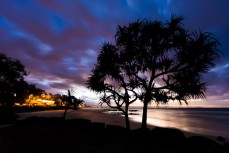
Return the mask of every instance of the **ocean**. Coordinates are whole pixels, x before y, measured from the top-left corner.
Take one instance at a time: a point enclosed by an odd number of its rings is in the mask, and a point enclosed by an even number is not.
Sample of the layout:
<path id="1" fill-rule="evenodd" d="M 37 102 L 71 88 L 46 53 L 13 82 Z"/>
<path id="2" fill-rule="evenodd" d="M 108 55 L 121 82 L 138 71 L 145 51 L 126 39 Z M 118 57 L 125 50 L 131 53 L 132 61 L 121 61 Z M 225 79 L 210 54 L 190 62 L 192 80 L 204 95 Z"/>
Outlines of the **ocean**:
<path id="1" fill-rule="evenodd" d="M 156 126 L 163 127 L 177 128 L 187 132 L 195 133 L 199 134 L 215 136 L 222 136 L 226 138 L 229 138 L 229 108 L 154 108 L 152 109 L 148 109 L 148 111 L 147 124 Z M 130 120 L 136 121 L 137 122 L 141 122 L 142 118 L 142 109 L 133 109 L 138 111 L 134 112 L 134 113 L 139 115 L 130 115 Z"/>

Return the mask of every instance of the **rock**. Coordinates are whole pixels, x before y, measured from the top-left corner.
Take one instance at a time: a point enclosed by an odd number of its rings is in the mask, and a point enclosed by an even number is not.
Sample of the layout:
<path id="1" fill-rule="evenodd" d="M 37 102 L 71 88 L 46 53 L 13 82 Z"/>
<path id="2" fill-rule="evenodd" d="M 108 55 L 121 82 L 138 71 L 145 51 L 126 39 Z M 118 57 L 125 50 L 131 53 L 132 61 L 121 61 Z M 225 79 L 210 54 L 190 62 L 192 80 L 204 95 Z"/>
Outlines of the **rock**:
<path id="1" fill-rule="evenodd" d="M 106 125 L 106 132 L 112 134 L 125 134 L 129 131 L 124 127 L 116 125 L 108 125 L 110 124 Z"/>
<path id="2" fill-rule="evenodd" d="M 172 128 L 165 128 L 158 127 L 154 128 L 151 132 L 151 138 L 154 143 L 161 144 L 174 145 L 181 145 L 185 142 L 186 138 L 184 134 L 181 130 Z"/>
<path id="3" fill-rule="evenodd" d="M 222 142 L 226 142 L 225 138 L 221 136 L 219 136 L 218 135 L 217 140 Z"/>
<path id="4" fill-rule="evenodd" d="M 224 146 L 229 149 L 229 142 L 225 142 L 227 143 L 224 143 Z"/>
<path id="5" fill-rule="evenodd" d="M 92 123 L 91 127 L 91 131 L 94 132 L 99 133 L 97 132 L 102 133 L 103 133 L 105 129 L 106 126 L 105 123 L 95 122 L 93 123 Z"/>
<path id="6" fill-rule="evenodd" d="M 189 150 L 196 152 L 201 152 L 212 153 L 216 152 L 220 153 L 222 149 L 222 147 L 215 141 L 211 139 L 201 136 L 193 136 L 188 138 L 187 137 L 186 145 L 186 149 Z"/>
<path id="7" fill-rule="evenodd" d="M 65 125 L 70 128 L 75 128 L 75 130 L 86 130 L 91 128 L 92 122 L 90 120 L 84 119 L 73 119 L 71 120 L 65 120 L 66 124 L 65 122 Z"/>

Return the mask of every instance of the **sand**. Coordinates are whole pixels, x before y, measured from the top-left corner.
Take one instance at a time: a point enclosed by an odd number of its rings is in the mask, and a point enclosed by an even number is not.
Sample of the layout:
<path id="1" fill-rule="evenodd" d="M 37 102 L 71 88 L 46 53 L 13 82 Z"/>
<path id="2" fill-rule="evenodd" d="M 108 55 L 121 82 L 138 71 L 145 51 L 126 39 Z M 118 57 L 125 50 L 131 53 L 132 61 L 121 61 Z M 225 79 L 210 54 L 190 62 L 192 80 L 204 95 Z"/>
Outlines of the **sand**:
<path id="1" fill-rule="evenodd" d="M 0 128 L 0 153 L 6 153 L 11 152 L 24 153 L 31 152 L 38 153 L 42 152 L 46 153 L 64 153 L 62 152 L 71 153 L 75 152 L 82 153 L 94 153 L 101 152 L 124 153 L 122 152 L 139 153 L 158 152 L 163 153 L 174 152 L 178 153 L 189 152 L 190 148 L 194 152 L 200 152 L 204 150 L 212 152 L 213 151 L 208 149 L 214 149 L 213 152 L 219 153 L 218 149 L 222 149 L 222 153 L 228 152 L 229 148 L 224 147 L 214 143 L 204 140 L 204 143 L 207 142 L 205 146 L 197 146 L 202 143 L 202 139 L 198 139 L 197 143 L 187 138 L 182 138 L 166 133 L 159 132 L 160 138 L 156 135 L 152 136 L 150 132 L 144 133 L 146 132 L 137 130 L 129 133 L 122 129 L 112 128 L 101 128 L 102 130 L 95 128 L 91 128 L 93 124 L 86 120 L 93 122 L 101 122 L 107 125 L 117 125 L 125 127 L 125 122 L 124 117 L 117 114 L 106 114 L 106 110 L 98 109 L 82 109 L 78 110 L 68 110 L 66 118 L 71 121 L 58 120 L 33 120 L 34 122 L 24 122 L 27 124 L 20 124 L 21 122 L 15 126 L 4 128 Z M 39 117 L 62 117 L 64 113 L 64 110 L 57 110 L 53 111 L 47 111 L 24 113 L 18 113 L 18 120 L 22 120 L 28 117 L 36 116 Z M 131 129 L 141 128 L 141 124 L 131 121 Z M 69 119 L 88 119 L 84 120 L 72 121 Z M 44 121 L 51 121 L 51 124 L 48 124 Z M 91 127 L 86 127 L 88 122 Z M 148 126 L 151 130 L 152 126 Z M 212 143 L 215 148 L 212 148 Z M 52 122 L 57 121 L 59 122 Z M 74 124 L 79 123 L 81 124 Z"/>
<path id="2" fill-rule="evenodd" d="M 125 127 L 125 118 L 122 116 L 118 114 L 111 114 L 107 113 L 108 109 L 96 109 L 91 108 L 93 109 L 83 109 L 75 110 L 69 109 L 67 112 L 66 119 L 87 119 L 92 121 L 90 122 L 101 122 L 106 124 L 107 125 L 116 125 Z M 59 117 L 63 116 L 64 112 L 64 110 L 54 110 L 52 111 L 44 111 L 36 112 L 20 113 L 16 114 L 18 115 L 18 120 L 22 120 L 28 117 L 34 116 L 41 117 Z M 137 122 L 130 121 L 131 130 L 132 129 L 136 129 L 141 127 L 141 124 Z M 153 126 L 151 126 L 149 127 L 153 128 Z"/>
<path id="3" fill-rule="evenodd" d="M 99 122 L 104 123 L 107 125 L 116 125 L 126 127 L 125 122 L 125 118 L 119 114 L 109 114 L 106 112 L 110 109 L 91 108 L 86 108 L 82 109 L 76 110 L 69 109 L 67 112 L 66 119 L 87 119 L 92 121 L 90 122 Z M 62 117 L 64 113 L 64 110 L 55 110 L 51 111 L 46 111 L 34 112 L 18 113 L 18 120 L 22 120 L 28 117 L 34 116 L 41 117 Z M 218 142 L 220 143 L 222 142 L 217 141 L 217 137 L 219 136 L 215 136 L 196 134 L 194 130 L 193 133 L 184 131 L 182 131 L 186 136 L 187 137 L 198 135 L 200 135 L 209 138 Z M 137 129 L 141 128 L 141 123 L 132 121 L 130 119 L 130 125 L 131 129 Z M 146 126 L 150 129 L 152 129 L 156 127 L 152 125 L 151 125 Z M 229 140 L 227 137 L 226 139 L 227 143 Z"/>

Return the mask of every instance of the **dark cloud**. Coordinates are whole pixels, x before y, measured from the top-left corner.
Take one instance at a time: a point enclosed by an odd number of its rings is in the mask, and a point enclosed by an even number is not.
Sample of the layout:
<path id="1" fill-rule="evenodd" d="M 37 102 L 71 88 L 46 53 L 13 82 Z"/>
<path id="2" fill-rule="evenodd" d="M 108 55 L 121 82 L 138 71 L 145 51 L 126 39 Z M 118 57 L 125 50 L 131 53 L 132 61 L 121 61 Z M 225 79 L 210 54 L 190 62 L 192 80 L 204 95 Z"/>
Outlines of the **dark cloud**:
<path id="1" fill-rule="evenodd" d="M 85 91 L 80 93 L 88 101 L 95 102 L 97 97 L 87 93 L 84 83 L 96 61 L 96 57 L 103 42 L 107 41 L 111 42 L 115 33 L 117 25 L 124 25 L 140 18 L 160 19 L 165 20 L 169 19 L 172 14 L 185 16 L 184 24 L 187 28 L 208 31 L 214 33 L 221 43 L 221 56 L 216 62 L 216 68 L 212 71 L 205 75 L 206 81 L 209 85 L 207 92 L 207 96 L 214 96 L 224 100 L 228 98 L 229 88 L 228 68 L 227 67 L 229 56 L 229 28 L 229 11 L 227 7 L 229 3 L 227 0 L 216 1 L 214 0 L 201 0 L 197 1 L 187 0 L 144 0 L 95 0 L 97 1 L 85 0 L 81 1 L 71 0 L 66 1 L 62 0 L 22 0 L 18 1 L 14 0 L 2 0 L 0 3 L 0 51 L 11 57 L 19 59 L 26 67 L 30 74 L 26 80 L 35 83 L 40 87 L 51 92 L 56 93 L 70 88 L 79 86 L 78 90 Z"/>
<path id="2" fill-rule="evenodd" d="M 212 96 L 210 95 L 214 95 L 218 99 L 229 99 L 229 74 L 229 65 L 223 65 L 215 67 L 212 71 L 205 75 L 204 80 L 205 78 L 206 82 L 208 85 L 207 95 Z"/>

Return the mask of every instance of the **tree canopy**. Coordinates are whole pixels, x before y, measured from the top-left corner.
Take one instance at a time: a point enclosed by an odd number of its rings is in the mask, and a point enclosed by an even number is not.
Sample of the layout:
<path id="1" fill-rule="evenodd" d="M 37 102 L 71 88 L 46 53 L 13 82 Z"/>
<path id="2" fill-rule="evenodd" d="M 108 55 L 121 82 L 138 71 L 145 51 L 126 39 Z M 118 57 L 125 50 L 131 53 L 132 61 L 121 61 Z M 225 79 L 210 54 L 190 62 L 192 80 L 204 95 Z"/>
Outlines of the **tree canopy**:
<path id="1" fill-rule="evenodd" d="M 211 33 L 203 32 L 191 32 L 185 29 L 182 24 L 182 18 L 172 18 L 170 22 L 153 21 L 153 22 L 146 20 L 142 21 L 138 21 L 129 25 L 128 27 L 119 27 L 116 36 L 116 41 L 118 48 L 121 48 L 122 56 L 132 57 L 126 60 L 135 64 L 130 66 L 131 71 L 130 73 L 139 84 L 141 84 L 142 93 L 139 98 L 143 101 L 144 106 L 143 113 L 142 127 L 146 128 L 147 110 L 147 105 L 152 101 L 159 103 L 166 103 L 172 100 L 176 100 L 181 103 L 183 102 L 187 103 L 187 100 L 193 98 L 204 98 L 206 85 L 202 79 L 202 74 L 208 71 L 214 65 L 213 60 L 218 56 L 218 42 Z"/>
<path id="2" fill-rule="evenodd" d="M 128 67 L 128 63 L 122 62 L 120 62 L 121 58 L 116 49 L 114 46 L 108 43 L 109 44 L 104 44 L 98 57 L 98 61 L 96 66 L 95 67 L 92 71 L 92 75 L 88 78 L 87 84 L 90 89 L 97 92 L 101 92 L 104 94 L 103 95 L 100 100 L 102 104 L 106 103 L 109 107 L 118 109 L 119 110 L 125 115 L 126 124 L 126 128 L 130 130 L 130 125 L 129 121 L 128 114 L 129 105 L 136 101 L 138 97 L 137 93 L 135 89 L 138 85 L 131 81 L 133 81 L 131 77 L 130 79 L 127 74 L 128 73 L 126 68 Z"/>
<path id="3" fill-rule="evenodd" d="M 0 53 L 0 63 L 1 67 L 0 74 L 0 102 L 1 106 L 11 106 L 14 104 L 14 100 L 17 95 L 17 92 L 21 85 L 26 83 L 24 80 L 24 76 L 28 75 L 27 74 L 27 72 L 25 70 L 24 64 L 23 66 L 20 61 L 15 59 L 12 59 Z"/>
<path id="4" fill-rule="evenodd" d="M 170 101 L 178 101 L 181 103 L 188 103 L 188 99 L 204 98 L 205 96 L 206 84 L 202 78 L 202 75 L 210 70 L 214 65 L 214 59 L 218 56 L 220 44 L 213 34 L 208 32 L 192 31 L 185 29 L 182 22 L 184 18 L 180 17 L 171 17 L 170 21 L 163 22 L 161 21 L 153 21 L 145 19 L 133 22 L 126 26 L 118 26 L 115 36 L 115 43 L 104 43 L 97 60 L 98 60 L 87 83 L 89 88 L 97 92 L 111 93 L 114 96 L 119 94 L 113 91 L 125 91 L 125 86 L 129 91 L 134 91 L 131 95 L 137 96 L 143 103 L 143 107 L 142 128 L 146 128 L 147 111 L 148 105 L 151 102 L 166 104 Z M 115 81 L 114 85 L 111 81 Z M 118 86 L 118 90 L 114 88 Z M 123 90 L 119 88 L 123 86 Z M 126 97 L 130 98 L 130 95 Z"/>
<path id="5" fill-rule="evenodd" d="M 33 84 L 28 84 L 24 79 L 24 77 L 28 75 L 27 71 L 26 71 L 24 66 L 19 60 L 10 58 L 5 55 L 1 53 L 0 54 L 0 63 L 1 67 L 0 72 L 0 106 L 5 107 L 11 107 L 13 106 L 15 102 L 19 102 L 23 101 L 31 94 L 39 94 L 43 92 L 44 91 L 38 88 Z"/>

